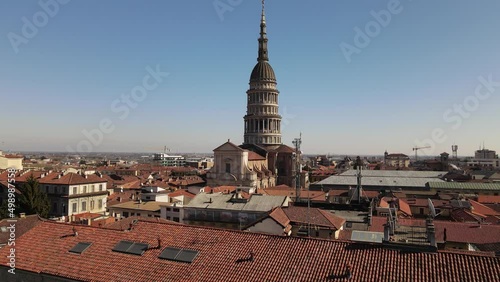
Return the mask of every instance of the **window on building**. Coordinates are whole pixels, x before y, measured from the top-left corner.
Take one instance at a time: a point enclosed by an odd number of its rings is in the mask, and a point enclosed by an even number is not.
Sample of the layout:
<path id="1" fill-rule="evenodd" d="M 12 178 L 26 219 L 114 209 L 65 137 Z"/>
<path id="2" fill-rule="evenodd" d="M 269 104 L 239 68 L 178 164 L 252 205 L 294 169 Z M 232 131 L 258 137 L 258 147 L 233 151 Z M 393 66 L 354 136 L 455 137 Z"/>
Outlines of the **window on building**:
<path id="1" fill-rule="evenodd" d="M 231 164 L 230 163 L 226 163 L 225 166 L 226 166 L 225 169 L 226 174 L 227 173 L 231 173 Z"/>
<path id="2" fill-rule="evenodd" d="M 99 191 L 103 191 L 103 185 L 101 184 L 99 184 Z"/>
<path id="3" fill-rule="evenodd" d="M 87 193 L 87 186 L 83 186 L 83 192 L 84 194 Z"/>
<path id="4" fill-rule="evenodd" d="M 71 194 L 77 194 L 77 187 L 73 187 L 73 193 Z"/>
<path id="5" fill-rule="evenodd" d="M 95 185 L 91 185 L 91 191 L 92 193 L 95 192 Z"/>
<path id="6" fill-rule="evenodd" d="M 94 208 L 94 200 L 91 200 L 90 203 L 90 210 L 93 210 Z"/>
<path id="7" fill-rule="evenodd" d="M 179 208 L 175 208 L 174 207 L 173 212 L 179 212 Z"/>
<path id="8" fill-rule="evenodd" d="M 171 208 L 166 208 L 167 211 L 171 211 Z"/>
<path id="9" fill-rule="evenodd" d="M 76 213 L 77 211 L 77 203 L 73 203 L 72 206 L 72 213 Z"/>
<path id="10" fill-rule="evenodd" d="M 81 210 L 82 212 L 87 210 L 86 207 L 86 203 L 84 200 L 81 204 Z"/>
<path id="11" fill-rule="evenodd" d="M 52 211 L 53 213 L 57 213 L 57 203 L 53 203 Z"/>
<path id="12" fill-rule="evenodd" d="M 171 220 L 171 217 L 169 216 L 167 216 L 167 220 Z"/>
<path id="13" fill-rule="evenodd" d="M 174 216 L 173 221 L 177 222 L 181 222 L 180 221 L 179 217 L 175 217 Z"/>
<path id="14" fill-rule="evenodd" d="M 128 217 L 129 216 L 129 212 L 123 212 L 122 216 L 123 214 L 123 217 Z"/>
<path id="15" fill-rule="evenodd" d="M 98 209 L 102 209 L 103 200 L 101 199 L 99 199 L 98 202 Z"/>

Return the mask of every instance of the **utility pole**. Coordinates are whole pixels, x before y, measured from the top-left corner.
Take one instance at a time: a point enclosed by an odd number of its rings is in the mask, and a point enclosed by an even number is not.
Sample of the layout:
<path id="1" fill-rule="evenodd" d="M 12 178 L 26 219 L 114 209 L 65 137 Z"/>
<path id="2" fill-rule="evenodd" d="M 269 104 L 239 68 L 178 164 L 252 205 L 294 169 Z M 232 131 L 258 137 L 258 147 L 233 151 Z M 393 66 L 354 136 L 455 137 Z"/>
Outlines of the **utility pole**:
<path id="1" fill-rule="evenodd" d="M 300 202 L 301 182 L 301 174 L 302 170 L 301 163 L 301 149 L 300 149 L 302 142 L 302 134 L 301 132 L 299 138 L 295 138 L 292 143 L 295 147 L 295 153 L 294 151 L 295 159 L 294 157 L 295 162 L 293 165 L 294 167 L 296 195 L 296 202 Z M 310 200 L 309 189 L 308 187 L 306 199 L 307 201 L 307 236 L 310 237 Z"/>

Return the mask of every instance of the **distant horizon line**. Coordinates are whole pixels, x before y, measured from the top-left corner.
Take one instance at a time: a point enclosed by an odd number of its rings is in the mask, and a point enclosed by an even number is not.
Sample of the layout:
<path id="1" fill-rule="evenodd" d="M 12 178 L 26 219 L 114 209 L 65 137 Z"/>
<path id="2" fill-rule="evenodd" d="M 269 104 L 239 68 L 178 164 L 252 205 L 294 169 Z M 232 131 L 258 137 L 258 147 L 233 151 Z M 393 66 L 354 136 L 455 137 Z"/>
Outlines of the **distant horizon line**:
<path id="1" fill-rule="evenodd" d="M 170 152 L 155 152 L 121 151 L 117 152 L 103 151 L 87 152 L 79 153 L 75 153 L 63 151 L 53 151 L 49 150 L 43 151 L 19 150 L 12 150 L 4 151 L 0 149 L 1 152 L 18 153 L 16 152 L 22 153 L 29 154 L 27 153 L 36 154 L 50 153 L 55 154 L 64 154 L 76 156 L 77 155 L 107 154 L 159 154 L 161 153 L 171 155 L 194 155 L 198 154 L 203 155 L 213 155 L 213 152 L 178 152 L 174 153 Z M 302 155 L 307 156 L 324 156 L 322 155 L 331 156 L 343 156 L 350 157 L 354 156 L 367 157 L 375 157 L 384 156 L 384 154 L 355 154 L 333 153 L 335 154 L 327 153 L 308 153 Z M 439 155 L 433 156 L 419 155 L 419 158 L 435 158 Z M 471 155 L 458 155 L 457 158 L 464 157 L 474 157 Z M 413 156 L 405 154 L 411 159 Z"/>

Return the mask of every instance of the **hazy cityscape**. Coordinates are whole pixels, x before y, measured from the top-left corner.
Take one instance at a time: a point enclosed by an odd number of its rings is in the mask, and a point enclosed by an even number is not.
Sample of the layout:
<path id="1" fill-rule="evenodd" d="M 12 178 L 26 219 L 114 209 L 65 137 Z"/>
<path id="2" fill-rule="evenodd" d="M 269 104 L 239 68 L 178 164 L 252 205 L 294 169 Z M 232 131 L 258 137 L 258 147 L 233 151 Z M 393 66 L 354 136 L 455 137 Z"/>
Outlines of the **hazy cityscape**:
<path id="1" fill-rule="evenodd" d="M 449 0 L 432 3 L 398 0 L 356 1 L 228 1 L 99 1 L 37 0 L 0 3 L 0 33 L 6 34 L 0 44 L 2 112 L 0 123 L 0 281 L 500 281 L 500 132 L 494 126 L 499 119 L 500 39 L 494 36 L 500 23 L 498 2 L 460 3 Z"/>

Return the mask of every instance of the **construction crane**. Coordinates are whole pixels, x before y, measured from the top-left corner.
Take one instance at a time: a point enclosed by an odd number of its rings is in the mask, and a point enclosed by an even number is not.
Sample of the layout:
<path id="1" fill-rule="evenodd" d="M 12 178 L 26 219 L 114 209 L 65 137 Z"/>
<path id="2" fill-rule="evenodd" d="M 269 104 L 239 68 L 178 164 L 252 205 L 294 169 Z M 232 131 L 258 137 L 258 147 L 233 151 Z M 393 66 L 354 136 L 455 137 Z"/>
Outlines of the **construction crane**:
<path id="1" fill-rule="evenodd" d="M 431 148 L 431 146 L 427 146 L 423 147 L 415 147 L 413 149 L 412 147 L 413 151 L 415 151 L 415 161 L 419 160 L 418 159 L 418 153 L 417 155 L 418 150 Z"/>

